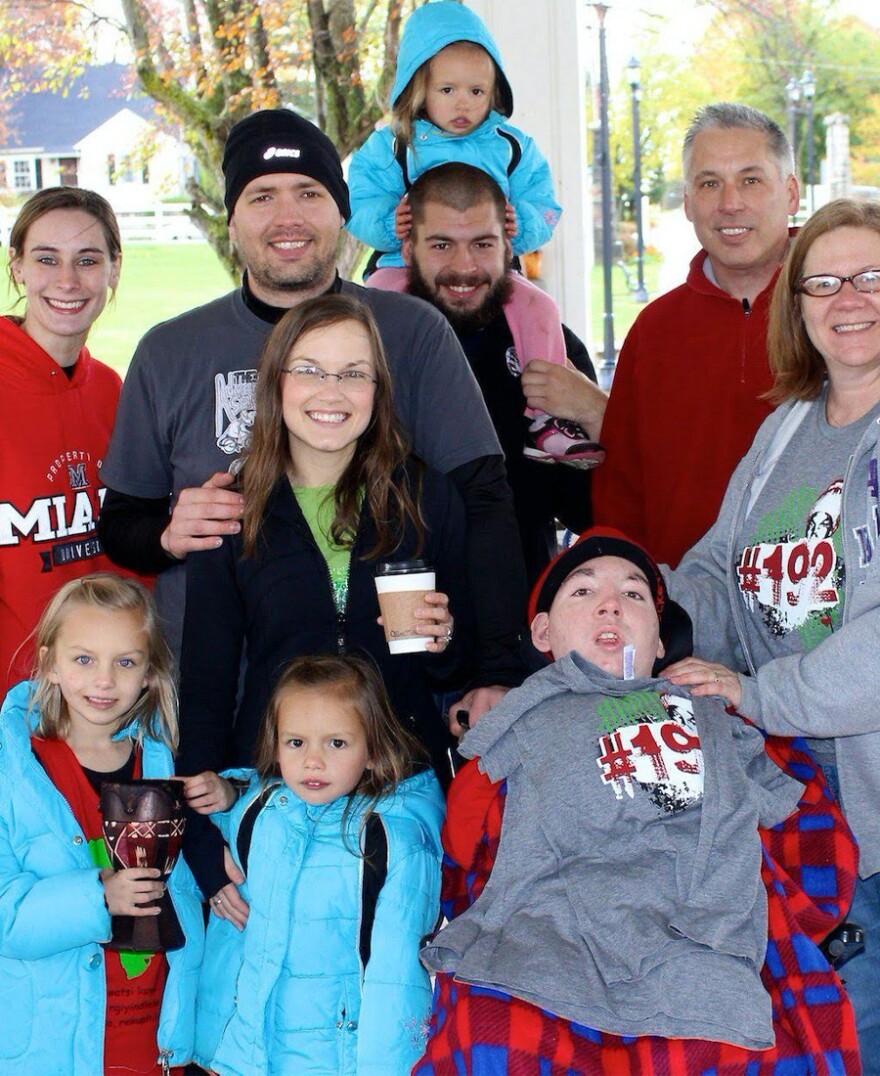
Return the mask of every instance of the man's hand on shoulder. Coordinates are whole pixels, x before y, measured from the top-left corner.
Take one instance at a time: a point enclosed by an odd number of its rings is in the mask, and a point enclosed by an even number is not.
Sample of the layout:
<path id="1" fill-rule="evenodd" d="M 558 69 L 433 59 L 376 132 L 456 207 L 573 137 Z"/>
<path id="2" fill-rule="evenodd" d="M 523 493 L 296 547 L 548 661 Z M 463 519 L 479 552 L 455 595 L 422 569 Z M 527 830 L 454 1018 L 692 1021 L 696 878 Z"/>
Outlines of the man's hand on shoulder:
<path id="1" fill-rule="evenodd" d="M 223 536 L 238 533 L 244 504 L 243 496 L 226 488 L 234 482 L 234 476 L 227 472 L 217 472 L 200 487 L 190 487 L 182 490 L 172 513 L 169 524 L 162 533 L 160 541 L 163 549 L 171 556 L 177 559 L 183 559 L 191 552 L 216 548 L 220 546 Z"/>
<path id="2" fill-rule="evenodd" d="M 538 359 L 534 359 L 528 363 L 521 377 L 522 388 L 528 406 L 560 419 L 575 422 L 583 428 L 593 440 L 599 440 L 602 422 L 607 402 L 607 395 L 584 374 L 577 370 L 570 363 L 564 366 Z"/>

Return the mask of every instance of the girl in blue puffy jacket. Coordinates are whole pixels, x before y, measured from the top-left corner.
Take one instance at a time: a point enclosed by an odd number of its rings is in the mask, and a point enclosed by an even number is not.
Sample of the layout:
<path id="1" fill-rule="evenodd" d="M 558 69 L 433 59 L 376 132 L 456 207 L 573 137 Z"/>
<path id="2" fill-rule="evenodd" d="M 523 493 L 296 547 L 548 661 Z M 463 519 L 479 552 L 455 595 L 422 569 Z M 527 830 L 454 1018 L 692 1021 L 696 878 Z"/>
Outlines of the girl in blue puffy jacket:
<path id="1" fill-rule="evenodd" d="M 196 810 L 212 814 L 246 879 L 242 889 L 250 910 L 243 932 L 224 914 L 222 893 L 211 917 L 197 1003 L 196 1060 L 221 1074 L 406 1076 L 423 1052 L 431 1003 L 430 981 L 419 961 L 420 940 L 433 929 L 438 916 L 443 798 L 432 771 L 413 772 L 421 749 L 395 718 L 378 671 L 366 657 L 333 655 L 295 658 L 278 681 L 259 739 L 256 771 L 235 771 L 244 791 L 227 779 L 208 772 L 185 780 L 187 799 Z"/>
<path id="2" fill-rule="evenodd" d="M 489 174 L 501 188 L 508 202 L 506 235 L 498 237 L 514 255 L 532 252 L 549 242 L 560 216 L 548 163 L 532 139 L 509 122 L 514 100 L 496 43 L 481 19 L 461 2 L 440 0 L 418 7 L 406 21 L 391 98 L 391 125 L 376 131 L 352 157 L 349 174 L 351 215 L 345 226 L 354 236 L 383 254 L 367 285 L 392 290 L 407 291 L 410 280 L 403 264 L 411 264 L 410 237 L 413 221 L 407 197 L 409 186 L 430 169 L 449 162 L 467 163 Z M 559 311 L 551 297 L 516 272 L 509 272 L 503 307 L 521 369 L 534 358 L 565 365 L 566 355 Z M 600 463 L 605 454 L 579 427 L 530 408 L 530 441 L 524 453 L 539 462 L 561 462 L 585 468 Z M 477 267 L 459 265 L 455 285 L 473 288 L 472 304 L 482 304 L 485 297 Z M 467 295 L 456 296 L 453 313 L 472 313 Z M 443 273 L 445 279 L 456 270 L 451 264 Z M 434 293 L 431 300 L 443 310 L 443 303 Z"/>
<path id="3" fill-rule="evenodd" d="M 99 802 L 102 782 L 169 777 L 173 772 L 171 752 L 177 733 L 176 704 L 170 654 L 161 633 L 152 597 L 141 584 L 106 572 L 68 582 L 51 600 L 36 630 L 37 672 L 34 682 L 18 684 L 7 696 L 0 717 L 0 975 L 0 1073 L 161 1074 L 188 1062 L 192 1055 L 196 979 L 202 952 L 204 930 L 197 888 L 183 860 L 176 864 L 167 885 L 187 941 L 182 949 L 168 953 L 120 952 L 102 948 L 111 936 L 111 915 L 142 917 L 160 914 L 151 902 L 165 891 L 160 870 L 142 867 L 113 871 L 103 838 Z"/>

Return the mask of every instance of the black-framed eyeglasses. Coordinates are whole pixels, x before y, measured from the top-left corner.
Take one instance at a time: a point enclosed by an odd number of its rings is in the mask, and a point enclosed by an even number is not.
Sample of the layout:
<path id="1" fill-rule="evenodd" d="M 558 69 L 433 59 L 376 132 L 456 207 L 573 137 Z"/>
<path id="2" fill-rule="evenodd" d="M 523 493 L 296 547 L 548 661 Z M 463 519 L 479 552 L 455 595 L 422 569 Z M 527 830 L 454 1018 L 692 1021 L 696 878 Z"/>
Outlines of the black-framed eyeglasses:
<path id="1" fill-rule="evenodd" d="M 880 267 L 866 270 L 850 276 L 839 276 L 831 274 L 820 274 L 802 278 L 795 287 L 795 291 L 813 297 L 829 297 L 838 293 L 846 282 L 850 282 L 855 290 L 862 293 L 874 293 L 880 291 Z"/>
<path id="2" fill-rule="evenodd" d="M 362 390 L 378 383 L 377 379 L 362 370 L 352 368 L 338 373 L 330 373 L 313 364 L 304 365 L 282 368 L 282 372 L 291 376 L 294 381 L 306 385 L 317 385 L 324 382 L 328 377 L 335 379 L 340 387 L 345 390 Z"/>

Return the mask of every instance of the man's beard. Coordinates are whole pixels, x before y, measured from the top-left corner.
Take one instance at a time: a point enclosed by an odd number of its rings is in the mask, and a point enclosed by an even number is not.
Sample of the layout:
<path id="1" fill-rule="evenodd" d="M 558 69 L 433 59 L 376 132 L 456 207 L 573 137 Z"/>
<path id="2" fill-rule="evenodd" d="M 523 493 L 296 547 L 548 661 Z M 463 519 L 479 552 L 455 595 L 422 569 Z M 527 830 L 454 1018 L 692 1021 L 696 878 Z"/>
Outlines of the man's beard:
<path id="1" fill-rule="evenodd" d="M 436 289 L 440 286 L 472 286 L 490 282 L 486 273 L 475 273 L 468 275 L 445 271 L 437 275 L 433 285 L 423 276 L 415 262 L 409 268 L 409 293 L 432 304 L 444 314 L 457 335 L 464 336 L 484 329 L 503 312 L 503 308 L 510 298 L 513 286 L 509 276 L 510 263 L 505 264 L 505 272 L 492 286 L 480 306 L 471 310 L 463 310 L 449 306 L 442 301 Z"/>
<path id="2" fill-rule="evenodd" d="M 322 259 L 316 259 L 305 265 L 287 268 L 280 271 L 264 263 L 248 266 L 248 276 L 266 290 L 280 294 L 288 293 L 311 292 L 317 287 L 323 288 L 328 280 L 332 280 L 335 274 L 336 259 L 335 255 Z"/>
<path id="3" fill-rule="evenodd" d="M 259 245 L 252 250 L 241 251 L 247 266 L 249 280 L 275 299 L 275 305 L 286 306 L 285 298 L 294 297 L 302 293 L 308 295 L 321 291 L 332 283 L 336 272 L 336 259 L 339 243 L 334 244 L 324 243 L 321 234 L 317 233 L 314 237 L 315 244 L 311 256 L 303 261 L 285 264 L 273 262 Z"/>

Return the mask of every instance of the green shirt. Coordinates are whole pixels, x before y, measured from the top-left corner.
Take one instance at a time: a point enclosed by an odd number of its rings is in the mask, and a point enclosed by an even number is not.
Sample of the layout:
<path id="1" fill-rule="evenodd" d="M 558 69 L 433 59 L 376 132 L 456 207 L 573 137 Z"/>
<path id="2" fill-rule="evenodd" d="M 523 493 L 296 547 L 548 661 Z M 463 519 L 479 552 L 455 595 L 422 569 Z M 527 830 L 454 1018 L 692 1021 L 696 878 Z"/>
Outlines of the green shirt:
<path id="1" fill-rule="evenodd" d="M 319 549 L 327 564 L 335 606 L 337 613 L 343 613 L 346 607 L 351 549 L 350 545 L 340 546 L 335 544 L 331 536 L 331 526 L 335 515 L 334 484 L 316 487 L 291 487 Z"/>

